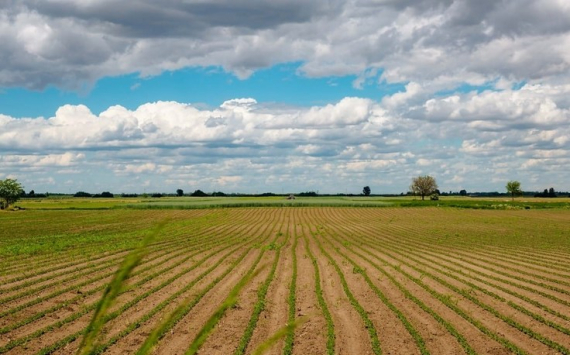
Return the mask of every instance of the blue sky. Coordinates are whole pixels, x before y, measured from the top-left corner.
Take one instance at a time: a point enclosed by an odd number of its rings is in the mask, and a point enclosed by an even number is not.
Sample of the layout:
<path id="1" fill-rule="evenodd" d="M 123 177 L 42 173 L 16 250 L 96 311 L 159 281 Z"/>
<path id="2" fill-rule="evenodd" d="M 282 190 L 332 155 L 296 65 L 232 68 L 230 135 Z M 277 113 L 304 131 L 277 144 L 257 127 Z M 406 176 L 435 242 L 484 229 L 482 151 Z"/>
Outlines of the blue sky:
<path id="1" fill-rule="evenodd" d="M 17 178 L 27 190 L 59 192 L 173 192 L 177 189 L 236 192 L 292 192 L 307 191 L 360 193 L 363 186 L 370 186 L 373 193 L 406 193 L 412 177 L 427 174 L 434 176 L 443 191 L 503 191 L 507 180 L 520 180 L 524 190 L 570 190 L 570 74 L 570 6 L 560 0 L 526 0 L 524 7 L 516 0 L 393 1 L 261 1 L 191 0 L 183 2 L 139 0 L 126 2 L 63 0 L 48 0 L 40 2 L 13 1 L 0 5 L 0 178 Z"/>
<path id="2" fill-rule="evenodd" d="M 385 96 L 405 89 L 405 85 L 400 83 L 390 84 L 370 79 L 358 89 L 354 85 L 357 75 L 334 76 L 319 78 L 308 78 L 297 73 L 301 63 L 282 63 L 269 68 L 260 69 L 246 79 L 241 79 L 219 67 L 194 67 L 164 72 L 157 76 L 143 77 L 138 73 L 114 77 L 101 78 L 90 86 L 79 90 L 66 90 L 53 86 L 40 90 L 32 90 L 21 88 L 5 88 L 0 96 L 0 106 L 3 114 L 15 117 L 51 117 L 60 106 L 67 104 L 88 106 L 94 113 L 99 113 L 114 105 L 120 105 L 133 110 L 145 103 L 159 101 L 174 101 L 208 105 L 214 107 L 234 98 L 253 97 L 260 102 L 282 103 L 288 105 L 311 106 L 337 102 L 347 96 L 363 97 L 378 100 Z"/>

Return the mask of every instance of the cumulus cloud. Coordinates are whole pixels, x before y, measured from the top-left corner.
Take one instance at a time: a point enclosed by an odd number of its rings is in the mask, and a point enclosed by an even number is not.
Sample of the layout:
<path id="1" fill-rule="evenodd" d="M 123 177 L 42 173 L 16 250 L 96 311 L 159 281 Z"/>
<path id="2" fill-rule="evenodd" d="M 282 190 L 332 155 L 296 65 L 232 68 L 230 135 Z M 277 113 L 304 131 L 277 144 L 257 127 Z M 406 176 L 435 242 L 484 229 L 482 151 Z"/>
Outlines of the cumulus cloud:
<path id="1" fill-rule="evenodd" d="M 360 192 L 361 185 L 380 186 L 386 192 L 406 192 L 411 177 L 420 174 L 434 174 L 443 190 L 476 189 L 503 189 L 503 181 L 519 178 L 527 188 L 543 189 L 541 176 L 546 174 L 557 190 L 570 189 L 565 185 L 570 157 L 570 118 L 567 85 L 545 85 L 529 84 L 518 90 L 471 92 L 436 97 L 422 96 L 422 87 L 410 84 L 406 93 L 397 93 L 380 101 L 348 97 L 333 104 L 310 107 L 275 106 L 259 103 L 253 98 L 232 99 L 214 108 L 205 108 L 186 103 L 160 101 L 143 105 L 133 110 L 115 105 L 98 114 L 93 114 L 87 106 L 61 106 L 52 118 L 17 118 L 0 115 L 0 174 L 24 177 L 26 185 L 41 184 L 48 175 L 54 179 L 49 186 L 64 186 L 68 180 L 81 181 L 77 188 L 92 190 L 98 181 L 112 181 L 112 186 L 130 191 L 153 188 L 159 191 L 177 189 L 228 190 L 246 192 L 316 190 L 323 192 Z"/>
<path id="2" fill-rule="evenodd" d="M 564 0 L 449 1 L 439 0 L 376 1 L 364 0 L 267 1 L 221 0 L 163 1 L 159 3 L 147 0 L 121 2 L 64 0 L 14 1 L 0 8 L 0 87 L 22 86 L 39 89 L 52 85 L 68 88 L 83 87 L 102 77 L 138 72 L 145 76 L 190 66 L 220 66 L 243 79 L 258 69 L 289 61 L 303 62 L 300 73 L 311 76 L 359 75 L 354 84 L 358 88 L 364 81 L 379 75 L 379 79 L 394 82 L 417 82 L 432 90 L 439 90 L 466 82 L 475 85 L 493 81 L 503 85 L 522 81 L 551 82 L 567 79 L 570 62 L 570 8 Z"/>
<path id="3" fill-rule="evenodd" d="M 93 114 L 85 105 L 66 105 L 59 108 L 54 116 L 46 119 L 16 119 L 4 115 L 0 121 L 0 148 L 6 151 L 38 151 L 85 150 L 154 147 L 184 147 L 222 149 L 226 147 L 252 149 L 258 146 L 291 146 L 301 142 L 327 140 L 353 131 L 357 132 L 377 114 L 373 108 L 378 105 L 369 99 L 346 98 L 335 104 L 319 107 L 291 109 L 275 109 L 270 112 L 264 108 L 260 108 L 254 99 L 238 99 L 226 101 L 218 108 L 210 110 L 199 109 L 189 104 L 174 102 L 158 102 L 145 104 L 132 111 L 120 106 L 113 106 L 98 115 Z"/>

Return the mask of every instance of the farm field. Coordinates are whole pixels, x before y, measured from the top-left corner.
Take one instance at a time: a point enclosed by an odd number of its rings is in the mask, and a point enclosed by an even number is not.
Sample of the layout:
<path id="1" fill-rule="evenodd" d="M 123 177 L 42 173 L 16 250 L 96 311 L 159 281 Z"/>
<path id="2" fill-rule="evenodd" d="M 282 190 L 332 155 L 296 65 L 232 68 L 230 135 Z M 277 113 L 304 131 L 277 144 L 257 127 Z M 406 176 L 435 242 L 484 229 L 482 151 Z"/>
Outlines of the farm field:
<path id="1" fill-rule="evenodd" d="M 149 351 L 162 354 L 570 354 L 570 213 L 565 209 L 495 210 L 440 208 L 326 207 L 277 207 L 186 209 L 33 210 L 0 213 L 0 354 L 77 354 L 100 299 L 119 268 L 135 254 L 142 257 L 102 317 L 102 322 L 87 354 L 134 354 Z M 145 249 L 136 249 L 147 241 Z"/>

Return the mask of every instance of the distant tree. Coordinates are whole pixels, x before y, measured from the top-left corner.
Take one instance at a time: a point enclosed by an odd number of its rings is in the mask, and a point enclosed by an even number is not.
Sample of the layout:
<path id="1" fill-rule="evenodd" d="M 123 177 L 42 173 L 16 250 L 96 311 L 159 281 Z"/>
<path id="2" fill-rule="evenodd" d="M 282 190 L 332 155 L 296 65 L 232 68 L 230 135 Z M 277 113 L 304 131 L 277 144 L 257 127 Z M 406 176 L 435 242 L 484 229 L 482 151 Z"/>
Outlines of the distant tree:
<path id="1" fill-rule="evenodd" d="M 440 190 L 436 188 L 434 191 L 435 194 L 440 195 L 441 195 L 441 194 Z"/>
<path id="2" fill-rule="evenodd" d="M 138 197 L 138 194 L 131 194 L 123 193 L 122 192 L 121 197 L 125 198 L 129 198 Z"/>
<path id="3" fill-rule="evenodd" d="M 522 195 L 521 185 L 519 181 L 516 181 L 512 180 L 514 181 L 509 181 L 506 185 L 506 189 L 509 194 L 511 194 L 512 199 L 514 202 L 514 197 L 517 195 Z"/>
<path id="4" fill-rule="evenodd" d="M 22 185 L 15 179 L 8 178 L 4 180 L 0 180 L 0 208 L 7 208 L 19 200 L 21 196 L 23 189 Z"/>
<path id="5" fill-rule="evenodd" d="M 219 192 L 214 192 L 213 191 L 212 196 L 223 197 L 227 196 L 224 192 L 218 191 Z"/>
<path id="6" fill-rule="evenodd" d="M 369 186 L 365 186 L 363 189 L 363 194 L 366 196 L 370 196 L 371 192 L 371 190 Z"/>
<path id="7" fill-rule="evenodd" d="M 191 195 L 191 196 L 196 197 L 204 197 L 208 196 L 207 194 L 202 191 L 198 189 L 199 190 L 195 190 Z"/>
<path id="8" fill-rule="evenodd" d="M 181 195 L 182 197 L 184 193 L 182 189 L 177 189 L 176 192 L 177 196 L 181 197 Z"/>
<path id="9" fill-rule="evenodd" d="M 551 187 L 548 192 L 548 197 L 556 197 L 556 193 L 554 189 L 554 188 Z"/>
<path id="10" fill-rule="evenodd" d="M 34 197 L 35 195 L 35 191 L 33 190 L 31 190 L 28 195 L 30 197 Z"/>
<path id="11" fill-rule="evenodd" d="M 74 197 L 91 197 L 93 196 L 89 193 L 83 191 L 79 191 L 74 194 Z"/>
<path id="12" fill-rule="evenodd" d="M 438 187 L 435 178 L 428 175 L 424 176 L 419 176 L 412 179 L 412 183 L 410 186 L 410 192 L 415 195 L 420 195 L 424 201 L 425 196 L 432 194 Z"/>
<path id="13" fill-rule="evenodd" d="M 467 191 L 465 189 L 461 189 L 463 190 L 460 190 L 459 194 L 462 196 L 466 196 L 467 195 Z"/>

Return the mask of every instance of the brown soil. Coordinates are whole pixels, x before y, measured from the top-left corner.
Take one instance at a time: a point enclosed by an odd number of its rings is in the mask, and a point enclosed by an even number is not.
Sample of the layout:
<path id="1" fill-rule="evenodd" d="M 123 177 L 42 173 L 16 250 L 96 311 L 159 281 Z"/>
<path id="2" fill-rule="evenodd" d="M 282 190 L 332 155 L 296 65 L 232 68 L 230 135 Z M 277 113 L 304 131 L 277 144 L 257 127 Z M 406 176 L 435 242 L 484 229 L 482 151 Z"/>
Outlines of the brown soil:
<path id="1" fill-rule="evenodd" d="M 548 221 L 548 231 L 567 231 L 570 215 L 557 211 L 469 211 L 448 209 L 332 208 L 253 208 L 190 211 L 99 211 L 81 215 L 93 219 L 101 215 L 101 225 L 80 226 L 80 217 L 58 218 L 62 225 L 45 227 L 52 233 L 102 233 L 111 229 L 131 233 L 143 219 L 142 228 L 148 228 L 151 222 L 171 216 L 176 223 L 134 271 L 150 266 L 150 270 L 134 275 L 127 283 L 131 285 L 149 277 L 144 283 L 120 295 L 109 311 L 114 311 L 173 276 L 186 270 L 212 252 L 230 246 L 128 309 L 105 325 L 97 342 L 104 343 L 153 310 L 159 304 L 186 286 L 219 260 L 223 262 L 192 287 L 171 301 L 166 307 L 106 349 L 105 354 L 133 354 L 147 337 L 178 305 L 191 300 L 227 270 L 239 256 L 248 251 L 244 259 L 203 297 L 156 345 L 154 354 L 184 354 L 200 330 L 262 252 L 262 258 L 256 268 L 259 272 L 241 289 L 237 305 L 228 309 L 202 345 L 199 354 L 232 354 L 242 338 L 258 298 L 258 290 L 266 280 L 277 252 L 271 242 L 276 236 L 280 252 L 275 275 L 265 298 L 265 309 L 261 313 L 246 351 L 248 355 L 288 323 L 288 300 L 293 268 L 293 252 L 297 260 L 295 319 L 306 317 L 306 322 L 294 329 L 293 354 L 326 354 L 327 324 L 317 300 L 314 267 L 304 242 L 316 258 L 324 298 L 334 323 L 336 354 L 373 354 L 370 337 L 362 318 L 348 298 L 336 269 L 319 247 L 319 243 L 339 267 L 351 293 L 364 310 L 375 328 L 383 354 L 420 354 L 420 348 L 402 321 L 366 281 L 363 274 L 409 322 L 422 339 L 431 354 L 463 354 L 464 350 L 458 339 L 439 321 L 410 298 L 397 285 L 410 293 L 453 327 L 478 354 L 504 355 L 512 353 L 493 337 L 506 340 L 530 354 L 559 354 L 544 342 L 552 341 L 566 348 L 570 348 L 570 309 L 565 303 L 570 302 L 569 269 L 564 263 L 570 260 L 570 249 L 562 241 L 559 247 L 546 247 L 533 254 L 529 244 L 513 242 L 507 238 L 541 236 L 541 225 Z M 0 278 L 0 299 L 48 285 L 45 289 L 2 303 L 1 312 L 108 273 L 104 279 L 76 288 L 0 318 L 0 354 L 32 354 L 84 329 L 92 318 L 92 311 L 59 327 L 57 323 L 77 313 L 84 307 L 98 302 L 102 292 L 85 293 L 107 284 L 126 252 L 118 250 L 97 255 L 87 251 L 74 257 L 62 251 L 52 262 L 44 255 L 30 256 L 29 265 L 39 265 L 34 269 L 24 269 L 25 261 L 12 257 L 2 261 L 6 271 Z M 449 287 L 446 283 L 463 291 L 467 290 L 477 301 L 546 339 L 543 343 L 502 320 L 467 297 Z M 19 322 L 65 302 L 69 304 L 10 331 L 4 330 Z M 80 337 L 56 349 L 56 354 L 75 354 L 81 341 Z M 284 338 L 280 338 L 265 354 L 277 355 L 283 352 Z M 518 276 L 568 291 L 560 292 L 522 280 Z M 42 231 L 30 222 L 29 239 Z M 508 301 L 535 314 L 534 318 L 512 307 Z M 5 347 L 25 337 L 31 338 L 10 350 Z M 49 224 L 51 219 L 37 211 L 37 219 Z M 515 292 L 540 304 L 535 305 L 506 291 Z M 471 289 L 468 282 L 498 296 Z M 19 224 L 16 232 L 26 234 L 26 224 Z M 493 336 L 484 333 L 477 327 L 486 327 Z M 233 255 L 223 256 L 241 244 Z M 108 261 L 109 265 L 98 271 L 93 271 Z M 125 215 L 124 225 L 116 219 Z M 559 315 L 548 313 L 544 307 L 551 309 Z M 466 317 L 456 312 L 455 307 L 465 313 Z M 496 230 L 497 240 L 489 237 Z M 294 237 L 299 241 L 293 251 Z M 555 266 L 549 273 L 548 262 Z M 207 244 L 208 239 L 221 244 Z M 550 299 L 536 292 L 558 298 Z M 90 271 L 82 277 L 72 277 Z"/>

